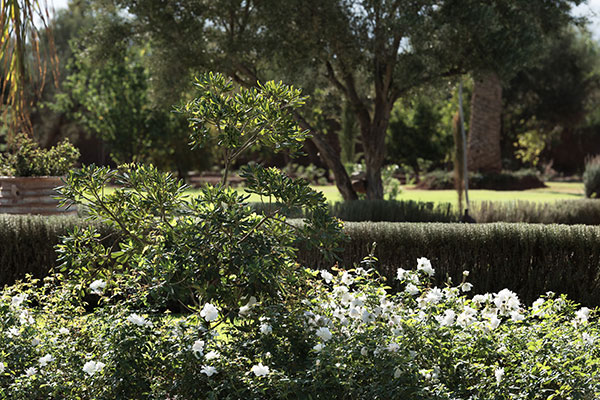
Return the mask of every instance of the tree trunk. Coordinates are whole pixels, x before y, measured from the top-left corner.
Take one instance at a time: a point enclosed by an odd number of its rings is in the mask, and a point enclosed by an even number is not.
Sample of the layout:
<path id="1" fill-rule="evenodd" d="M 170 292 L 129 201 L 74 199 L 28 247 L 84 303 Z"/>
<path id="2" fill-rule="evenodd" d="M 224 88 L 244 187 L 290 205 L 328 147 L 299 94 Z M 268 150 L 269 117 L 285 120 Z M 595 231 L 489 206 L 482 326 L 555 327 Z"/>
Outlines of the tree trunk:
<path id="1" fill-rule="evenodd" d="M 384 193 L 381 171 L 385 157 L 385 130 L 381 131 L 380 127 L 374 127 L 372 126 L 368 135 L 367 136 L 363 135 L 366 170 L 366 189 L 367 199 L 374 200 L 383 199 Z"/>
<path id="2" fill-rule="evenodd" d="M 314 143 L 318 150 L 321 158 L 325 163 L 329 169 L 333 172 L 336 186 L 345 202 L 359 199 L 356 192 L 352 186 L 351 180 L 341 161 L 340 152 L 335 150 L 319 132 L 315 132 L 310 125 L 300 114 L 296 112 L 295 115 L 296 120 L 302 129 L 308 130 L 312 133 L 311 141 Z"/>
<path id="3" fill-rule="evenodd" d="M 502 101 L 502 89 L 500 79 L 496 73 L 488 71 L 479 75 L 475 79 L 471 104 L 471 111 L 468 142 L 468 171 L 495 172 L 500 172 L 502 167 L 500 142 Z"/>

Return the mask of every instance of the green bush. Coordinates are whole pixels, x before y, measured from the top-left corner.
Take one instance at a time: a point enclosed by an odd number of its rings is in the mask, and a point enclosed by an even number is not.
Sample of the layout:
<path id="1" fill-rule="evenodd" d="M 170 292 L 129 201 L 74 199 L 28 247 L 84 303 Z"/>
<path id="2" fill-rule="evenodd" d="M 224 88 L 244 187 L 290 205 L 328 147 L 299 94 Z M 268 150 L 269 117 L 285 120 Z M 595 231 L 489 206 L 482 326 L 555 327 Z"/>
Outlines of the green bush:
<path id="1" fill-rule="evenodd" d="M 426 253 L 437 267 L 437 283 L 444 282 L 448 276 L 456 281 L 461 279 L 462 270 L 468 269 L 475 273 L 474 284 L 480 291 L 491 292 L 507 287 L 516 291 L 524 301 L 530 303 L 540 295 L 548 291 L 568 294 L 570 298 L 589 306 L 600 306 L 600 228 L 578 225 L 572 226 L 494 223 L 490 224 L 394 223 L 345 223 L 345 232 L 350 238 L 340 255 L 342 265 L 352 265 L 360 262 L 373 243 L 377 243 L 374 254 L 379 262 L 378 271 L 391 282 L 397 268 L 412 265 L 417 258 Z M 317 253 L 305 249 L 298 255 L 303 264 L 318 269 L 330 266 Z"/>
<path id="2" fill-rule="evenodd" d="M 596 201 L 579 199 L 577 200 L 559 200 L 551 202 L 512 201 L 506 202 L 492 202 L 486 201 L 473 204 L 469 210 L 471 215 L 480 223 L 501 222 L 518 222 L 552 224 L 561 224 L 574 225 L 578 224 L 589 225 L 600 225 L 600 204 Z"/>
<path id="3" fill-rule="evenodd" d="M 583 176 L 584 186 L 585 192 L 585 196 L 589 198 L 596 198 L 600 196 L 600 156 L 596 156 L 587 160 L 586 159 L 585 170 Z"/>
<path id="4" fill-rule="evenodd" d="M 12 152 L 4 154 L 0 154 L 0 175 L 5 175 L 22 177 L 35 176 L 60 176 L 64 175 L 74 166 L 78 159 L 80 154 L 78 150 L 66 139 L 50 149 L 40 149 L 38 144 L 26 135 L 22 133 L 17 136 L 11 146 Z"/>
<path id="5" fill-rule="evenodd" d="M 391 295 L 367 265 L 355 270 L 314 273 L 297 297 L 275 305 L 259 301 L 232 322 L 211 321 L 215 313 L 219 318 L 225 311 L 208 303 L 200 306 L 213 314 L 176 315 L 136 312 L 122 304 L 86 312 L 71 291 L 47 286 L 40 290 L 25 284 L 3 290 L 0 300 L 0 398 L 20 400 L 37 399 L 327 399 L 445 399 L 593 399 L 599 396 L 600 331 L 596 312 L 585 307 L 580 308 L 562 296 L 547 293 L 528 308 L 510 289 L 472 297 L 467 295 L 475 288 L 466 280 L 474 275 L 463 273 L 457 284 L 436 288 L 430 280 L 435 271 L 427 258 L 420 258 L 416 269 L 394 271 L 400 290 Z M 82 288 L 100 299 L 108 299 L 116 288 Z"/>
<path id="6" fill-rule="evenodd" d="M 6 284 L 11 284 L 29 274 L 37 278 L 42 278 L 48 275 L 49 270 L 56 265 L 56 253 L 54 247 L 60 242 L 60 238 L 67 235 L 71 230 L 91 225 L 96 227 L 103 237 L 107 237 L 109 231 L 108 227 L 98 223 L 87 222 L 74 216 L 33 216 L 0 214 L 0 288 Z"/>
<path id="7" fill-rule="evenodd" d="M 338 202 L 330 206 L 330 211 L 332 215 L 344 221 L 356 221 L 354 222 L 368 221 L 379 222 L 379 221 L 402 222 L 458 222 L 458 217 L 449 203 L 443 204 L 436 204 L 428 202 L 381 200 L 357 200 L 359 201 L 342 202 Z"/>
<path id="8" fill-rule="evenodd" d="M 469 189 L 502 190 L 523 190 L 527 189 L 545 187 L 543 182 L 536 171 L 531 169 L 525 169 L 516 171 L 503 171 L 500 173 L 469 173 Z M 453 172 L 436 170 L 431 172 L 426 175 L 419 187 L 435 190 L 445 190 L 454 189 L 454 177 Z"/>

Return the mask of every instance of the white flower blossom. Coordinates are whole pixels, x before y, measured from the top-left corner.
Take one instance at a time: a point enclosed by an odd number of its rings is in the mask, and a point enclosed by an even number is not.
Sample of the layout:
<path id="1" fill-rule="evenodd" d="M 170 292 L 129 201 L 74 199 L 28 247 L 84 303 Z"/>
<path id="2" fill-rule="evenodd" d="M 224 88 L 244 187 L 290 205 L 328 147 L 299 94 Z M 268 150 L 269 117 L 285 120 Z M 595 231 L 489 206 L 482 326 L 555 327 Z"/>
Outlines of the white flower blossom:
<path id="1" fill-rule="evenodd" d="M 344 285 L 348 286 L 352 284 L 354 280 L 351 273 L 347 272 L 344 272 L 342 276 L 341 281 Z"/>
<path id="2" fill-rule="evenodd" d="M 202 355 L 204 350 L 205 342 L 202 340 L 199 339 L 195 341 L 192 347 L 192 351 L 198 354 Z"/>
<path id="3" fill-rule="evenodd" d="M 387 349 L 389 352 L 393 352 L 393 353 L 397 352 L 400 348 L 399 344 L 395 342 L 391 342 L 387 347 Z"/>
<path id="4" fill-rule="evenodd" d="M 456 317 L 456 314 L 454 310 L 450 309 L 446 310 L 442 316 L 438 316 L 438 318 L 436 318 L 441 326 L 449 326 L 453 325 Z"/>
<path id="5" fill-rule="evenodd" d="M 408 271 L 403 269 L 404 268 L 398 268 L 397 271 L 397 279 L 400 280 L 404 280 L 408 273 Z"/>
<path id="6" fill-rule="evenodd" d="M 321 270 L 320 273 L 321 277 L 325 280 L 326 283 L 330 283 L 333 279 L 333 276 L 329 271 L 325 270 Z"/>
<path id="7" fill-rule="evenodd" d="M 262 323 L 260 327 L 260 332 L 265 335 L 270 334 L 272 331 L 272 326 L 266 323 Z"/>
<path id="8" fill-rule="evenodd" d="M 501 321 L 496 315 L 493 315 L 490 319 L 489 328 L 492 330 L 494 330 L 500 325 Z"/>
<path id="9" fill-rule="evenodd" d="M 145 326 L 152 327 L 153 323 L 142 316 L 139 315 L 135 313 L 134 313 L 127 317 L 127 321 L 135 325 L 140 326 Z"/>
<path id="10" fill-rule="evenodd" d="M 399 368 L 401 367 L 396 367 L 394 370 L 394 378 L 396 378 L 396 379 L 401 377 L 402 373 L 401 369 Z"/>
<path id="11" fill-rule="evenodd" d="M 313 346 L 313 351 L 314 349 L 317 353 L 318 352 L 322 351 L 323 347 L 324 347 L 322 343 L 320 343 Z"/>
<path id="12" fill-rule="evenodd" d="M 322 327 L 317 329 L 316 334 L 319 337 L 323 340 L 326 341 L 330 340 L 332 338 L 332 334 L 329 329 L 330 328 L 324 327 Z"/>
<path id="13" fill-rule="evenodd" d="M 217 371 L 215 367 L 211 366 L 202 366 L 200 372 L 205 374 L 209 377 L 210 377 L 218 372 Z"/>
<path id="14" fill-rule="evenodd" d="M 98 295 L 102 295 L 106 286 L 106 282 L 103 280 L 99 279 L 92 282 L 89 287 L 92 293 Z"/>
<path id="15" fill-rule="evenodd" d="M 98 361 L 89 361 L 85 363 L 83 367 L 83 371 L 85 372 L 90 376 L 92 376 L 97 373 L 101 371 L 105 366 L 106 365 L 102 362 Z"/>
<path id="16" fill-rule="evenodd" d="M 11 337 L 16 337 L 20 335 L 20 332 L 18 328 L 14 327 L 10 328 L 8 330 L 7 336 L 13 338 Z"/>
<path id="17" fill-rule="evenodd" d="M 34 375 L 38 372 L 36 368 L 35 367 L 31 367 L 25 370 L 26 377 L 30 377 Z"/>
<path id="18" fill-rule="evenodd" d="M 525 318 L 523 314 L 522 314 L 518 311 L 511 311 L 510 314 L 512 321 L 517 322 L 523 321 Z"/>
<path id="19" fill-rule="evenodd" d="M 366 356 L 368 355 L 368 351 L 366 347 L 362 347 L 361 350 L 361 354 L 362 356 Z"/>
<path id="20" fill-rule="evenodd" d="M 255 365 L 251 368 L 251 372 L 253 372 L 257 377 L 264 376 L 268 375 L 270 372 L 270 370 L 268 366 L 264 366 L 262 363 L 258 363 L 260 364 Z"/>
<path id="21" fill-rule="evenodd" d="M 41 342 L 39 338 L 35 337 L 31 340 L 32 347 L 33 346 L 38 346 Z"/>
<path id="22" fill-rule="evenodd" d="M 61 328 L 60 328 L 58 332 L 60 333 L 58 334 L 65 335 L 69 334 L 70 330 L 64 327 L 63 327 Z"/>
<path id="23" fill-rule="evenodd" d="M 460 287 L 463 292 L 467 292 L 471 291 L 473 286 L 472 284 L 468 282 L 464 282 Z"/>
<path id="24" fill-rule="evenodd" d="M 408 294 L 413 296 L 419 294 L 420 290 L 413 284 L 411 283 L 406 286 L 405 290 Z"/>
<path id="25" fill-rule="evenodd" d="M 441 301 L 443 297 L 443 291 L 436 287 L 434 288 L 429 290 L 425 296 L 424 298 L 424 302 L 426 303 L 435 304 L 439 303 L 439 301 Z"/>
<path id="26" fill-rule="evenodd" d="M 44 367 L 51 362 L 55 360 L 53 356 L 49 354 L 42 357 L 38 360 L 40 367 Z"/>
<path id="27" fill-rule="evenodd" d="M 504 374 L 504 368 L 496 368 L 494 372 L 497 384 L 500 384 L 501 380 L 502 381 Z"/>
<path id="28" fill-rule="evenodd" d="M 375 315 L 364 309 L 361 315 L 362 322 L 366 324 L 369 323 L 373 322 L 375 319 Z"/>
<path id="29" fill-rule="evenodd" d="M 5 364 L 2 362 L 0 362 L 0 374 L 4 373 L 4 372 L 6 368 Z"/>
<path id="30" fill-rule="evenodd" d="M 426 273 L 427 275 L 432 276 L 436 273 L 432 266 L 430 260 L 424 257 L 417 259 L 417 270 L 420 270 Z"/>
<path id="31" fill-rule="evenodd" d="M 24 293 L 22 293 L 12 297 L 11 301 L 11 305 L 16 308 L 20 306 L 27 298 L 28 295 Z"/>
<path id="32" fill-rule="evenodd" d="M 590 309 L 586 307 L 582 307 L 582 308 L 578 310 L 575 314 L 575 322 L 578 323 L 582 323 L 584 324 L 588 322 L 589 315 L 590 311 Z"/>
<path id="33" fill-rule="evenodd" d="M 256 297 L 252 296 L 248 300 L 247 304 L 241 307 L 240 308 L 239 314 L 243 316 L 245 316 L 249 314 L 253 307 L 257 304 L 257 300 Z M 206 304 L 209 305 L 214 308 L 211 304 Z M 217 312 L 215 307 L 214 311 Z M 213 318 L 216 319 L 216 318 L 217 317 Z"/>
<path id="34" fill-rule="evenodd" d="M 210 361 L 211 360 L 216 359 L 220 357 L 220 354 L 216 351 L 211 351 L 207 353 L 206 354 L 204 357 L 205 359 Z"/>
<path id="35" fill-rule="evenodd" d="M 217 308 L 213 305 L 209 303 L 206 303 L 200 313 L 201 317 L 203 317 L 207 322 L 211 322 L 216 320 L 218 317 L 218 312 Z"/>
<path id="36" fill-rule="evenodd" d="M 595 341 L 595 338 L 587 333 L 588 332 L 584 332 L 582 335 L 582 339 L 585 344 L 589 345 L 593 345 Z"/>

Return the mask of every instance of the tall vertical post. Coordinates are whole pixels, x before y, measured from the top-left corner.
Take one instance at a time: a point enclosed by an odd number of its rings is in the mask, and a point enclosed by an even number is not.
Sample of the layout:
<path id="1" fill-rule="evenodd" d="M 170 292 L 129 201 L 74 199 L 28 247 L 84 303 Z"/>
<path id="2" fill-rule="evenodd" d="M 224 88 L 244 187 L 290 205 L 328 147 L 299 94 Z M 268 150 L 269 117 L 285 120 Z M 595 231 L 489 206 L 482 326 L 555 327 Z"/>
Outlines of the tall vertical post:
<path id="1" fill-rule="evenodd" d="M 464 127 L 463 100 L 462 102 L 462 78 L 459 82 L 459 108 L 460 124 L 463 146 L 463 166 L 464 170 L 463 172 L 465 193 L 466 207 L 465 212 L 465 216 L 469 215 L 468 214 L 469 205 L 468 186 L 468 179 L 467 156 L 467 144 L 466 135 Z"/>

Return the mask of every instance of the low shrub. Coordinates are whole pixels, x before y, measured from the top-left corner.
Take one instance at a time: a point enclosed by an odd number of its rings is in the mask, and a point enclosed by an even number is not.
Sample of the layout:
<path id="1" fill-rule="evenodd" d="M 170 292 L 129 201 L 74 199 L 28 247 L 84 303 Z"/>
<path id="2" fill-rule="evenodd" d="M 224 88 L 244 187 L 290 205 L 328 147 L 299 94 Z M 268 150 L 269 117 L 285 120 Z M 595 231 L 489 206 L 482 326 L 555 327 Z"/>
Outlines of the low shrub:
<path id="1" fill-rule="evenodd" d="M 350 270 L 311 272 L 312 277 L 284 303 L 256 302 L 235 320 L 225 321 L 221 307 L 206 303 L 199 307 L 203 312 L 174 316 L 131 310 L 124 305 L 99 307 L 93 313 L 86 313 L 68 288 L 35 290 L 26 284 L 6 289 L 0 298 L 0 397 L 19 400 L 44 398 L 123 399 L 241 399 L 431 399 L 593 399 L 599 396 L 600 331 L 595 311 L 578 307 L 563 296 L 547 293 L 530 307 L 523 305 L 517 295 L 508 289 L 467 298 L 473 287 L 463 272 L 457 284 L 440 288 L 432 285 L 433 268 L 428 259 L 420 258 L 416 269 L 395 271 L 400 291 L 391 295 L 369 267 Z M 99 285 L 84 290 L 101 299 L 110 299 L 119 288 Z"/>
<path id="2" fill-rule="evenodd" d="M 60 238 L 76 228 L 82 228 L 88 226 L 94 226 L 105 239 L 109 240 L 109 228 L 99 223 L 89 222 L 73 216 L 44 216 L 12 215 L 0 214 L 0 287 L 6 284 L 11 284 L 29 274 L 36 278 L 42 278 L 48 275 L 49 270 L 56 265 L 56 257 L 55 246 L 60 242 Z"/>
<path id="3" fill-rule="evenodd" d="M 474 203 L 469 210 L 471 215 L 480 223 L 501 222 L 518 222 L 552 224 L 561 224 L 574 225 L 578 224 L 589 225 L 600 225 L 600 205 L 597 201 L 580 199 L 578 200 L 559 200 L 551 202 L 534 202 L 521 200 L 505 202 L 494 202 L 486 201 Z"/>
<path id="4" fill-rule="evenodd" d="M 521 190 L 546 187 L 536 170 L 528 169 L 514 171 L 503 171 L 500 173 L 469 173 L 469 189 L 475 189 L 500 190 Z M 419 188 L 437 190 L 445 190 L 454 189 L 454 177 L 453 172 L 442 171 L 438 171 L 429 172 L 418 186 Z"/>
<path id="5" fill-rule="evenodd" d="M 586 161 L 583 177 L 585 193 L 586 197 L 591 198 L 596 198 L 600 196 L 600 156 L 596 156 L 587 160 Z"/>
<path id="6" fill-rule="evenodd" d="M 474 285 L 484 292 L 494 292 L 510 286 L 525 302 L 530 303 L 540 295 L 548 291 L 568 294 L 570 298 L 589 306 L 600 306 L 600 228 L 578 225 L 572 226 L 494 223 L 490 224 L 398 223 L 345 223 L 344 231 L 351 239 L 344 244 L 344 251 L 340 253 L 341 265 L 352 265 L 360 262 L 364 254 L 376 243 L 374 254 L 379 262 L 378 271 L 391 282 L 397 267 L 410 266 L 418 256 L 427 253 L 437 266 L 436 282 L 441 283 L 449 277 L 455 281 L 460 278 L 464 268 L 474 272 Z M 326 268 L 330 265 L 315 252 L 305 249 L 298 255 L 303 264 L 315 268 Z"/>
<path id="7" fill-rule="evenodd" d="M 330 206 L 330 211 L 332 215 L 344 221 L 370 221 L 377 222 L 381 221 L 404 222 L 458 222 L 458 217 L 454 211 L 452 205 L 448 203 L 442 204 L 436 204 L 428 202 L 381 200 L 357 200 L 359 201 L 339 202 Z"/>

